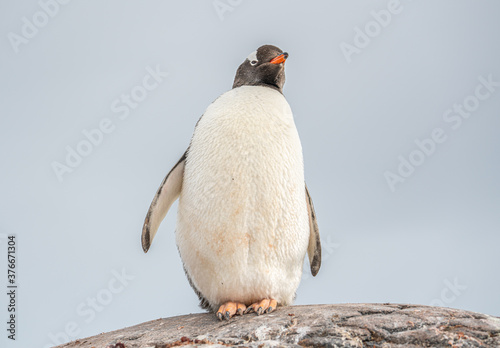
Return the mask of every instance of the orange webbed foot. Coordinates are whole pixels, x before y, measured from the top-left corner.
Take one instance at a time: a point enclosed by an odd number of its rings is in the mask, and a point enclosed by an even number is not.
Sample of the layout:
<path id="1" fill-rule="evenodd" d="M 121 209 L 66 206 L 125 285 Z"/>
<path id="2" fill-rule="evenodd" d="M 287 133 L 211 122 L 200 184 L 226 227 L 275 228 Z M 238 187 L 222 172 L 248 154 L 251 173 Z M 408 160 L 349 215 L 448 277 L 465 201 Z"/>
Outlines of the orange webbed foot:
<path id="1" fill-rule="evenodd" d="M 216 313 L 216 315 L 219 320 L 223 320 L 224 319 L 228 320 L 236 314 L 239 315 L 243 315 L 246 309 L 246 307 L 244 304 L 236 302 L 227 302 L 221 305 Z"/>
<path id="2" fill-rule="evenodd" d="M 270 313 L 276 309 L 277 305 L 277 301 L 273 299 L 264 299 L 259 302 L 257 302 L 251 305 L 246 309 L 244 313 L 249 313 L 254 312 L 258 315 L 260 315 L 266 313 Z"/>

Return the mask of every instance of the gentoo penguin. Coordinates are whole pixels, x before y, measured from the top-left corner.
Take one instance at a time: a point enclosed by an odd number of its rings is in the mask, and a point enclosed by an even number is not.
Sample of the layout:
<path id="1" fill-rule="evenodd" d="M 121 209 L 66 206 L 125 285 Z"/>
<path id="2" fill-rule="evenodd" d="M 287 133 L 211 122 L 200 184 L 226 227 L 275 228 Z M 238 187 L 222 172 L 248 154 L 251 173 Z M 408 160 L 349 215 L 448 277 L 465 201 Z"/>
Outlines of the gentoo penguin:
<path id="1" fill-rule="evenodd" d="M 179 197 L 176 232 L 176 241 L 188 280 L 199 298 L 201 307 L 215 312 L 220 320 L 251 312 L 259 314 L 272 312 L 278 305 L 285 306 L 292 303 L 301 278 L 304 258 L 307 251 L 313 276 L 318 273 L 321 262 L 320 236 L 312 201 L 305 183 L 301 144 L 290 107 L 283 95 L 283 86 L 285 81 L 284 64 L 289 54 L 274 46 L 265 44 L 249 55 L 237 70 L 232 89 L 219 97 L 209 106 L 197 123 L 188 149 L 167 175 L 159 187 L 146 216 L 142 233 L 142 248 L 147 252 L 162 220 L 175 200 Z"/>

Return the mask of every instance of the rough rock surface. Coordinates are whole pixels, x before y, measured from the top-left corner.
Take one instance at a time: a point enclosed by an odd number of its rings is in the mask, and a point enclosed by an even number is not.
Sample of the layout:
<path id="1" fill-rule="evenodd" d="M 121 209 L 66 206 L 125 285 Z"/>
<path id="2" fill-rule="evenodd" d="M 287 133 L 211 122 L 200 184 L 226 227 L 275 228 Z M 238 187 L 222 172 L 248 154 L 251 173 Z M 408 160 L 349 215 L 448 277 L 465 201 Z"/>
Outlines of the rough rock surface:
<path id="1" fill-rule="evenodd" d="M 252 314 L 236 317 L 228 321 L 218 321 L 214 314 L 207 313 L 186 315 L 156 320 L 123 329 L 68 343 L 61 346 L 66 348 L 83 347 L 141 348 L 193 347 L 223 347 L 230 346 L 253 347 L 420 347 L 500 347 L 500 318 L 462 310 L 414 305 L 388 304 L 337 304 L 282 307 L 272 313 L 259 316 Z"/>

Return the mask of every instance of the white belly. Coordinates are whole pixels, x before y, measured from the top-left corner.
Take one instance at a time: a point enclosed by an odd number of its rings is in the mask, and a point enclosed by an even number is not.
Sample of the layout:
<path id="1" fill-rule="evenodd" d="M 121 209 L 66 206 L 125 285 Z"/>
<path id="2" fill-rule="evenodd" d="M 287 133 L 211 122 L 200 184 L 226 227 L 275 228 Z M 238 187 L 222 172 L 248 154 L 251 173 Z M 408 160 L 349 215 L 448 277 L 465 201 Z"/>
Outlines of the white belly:
<path id="1" fill-rule="evenodd" d="M 195 286 L 214 308 L 225 301 L 236 301 L 248 304 L 264 298 L 273 298 L 283 305 L 290 304 L 299 284 L 309 237 L 308 219 L 305 195 L 302 150 L 289 105 L 280 93 L 270 88 L 251 86 L 243 86 L 227 92 L 210 105 L 196 127 L 186 161 L 182 190 L 179 201 L 176 235 L 177 244 L 187 272 Z"/>

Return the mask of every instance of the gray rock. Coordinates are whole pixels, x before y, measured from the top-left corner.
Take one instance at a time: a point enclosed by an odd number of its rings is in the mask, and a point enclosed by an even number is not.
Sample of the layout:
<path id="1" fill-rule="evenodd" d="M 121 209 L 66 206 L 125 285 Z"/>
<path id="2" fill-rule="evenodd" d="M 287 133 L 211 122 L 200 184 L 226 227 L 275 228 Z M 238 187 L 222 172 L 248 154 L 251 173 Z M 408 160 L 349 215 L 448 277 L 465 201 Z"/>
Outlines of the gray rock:
<path id="1" fill-rule="evenodd" d="M 103 348 L 107 347 L 118 348 L 164 348 L 181 346 L 186 347 L 225 347 L 229 346 L 252 347 L 500 347 L 500 318 L 462 310 L 415 305 L 387 304 L 338 304 L 334 305 L 319 305 L 280 307 L 273 313 L 261 315 L 251 314 L 235 317 L 228 321 L 218 321 L 214 314 L 208 313 L 187 315 L 155 320 L 127 328 L 75 341 L 59 346 L 64 348 L 87 347 Z"/>

